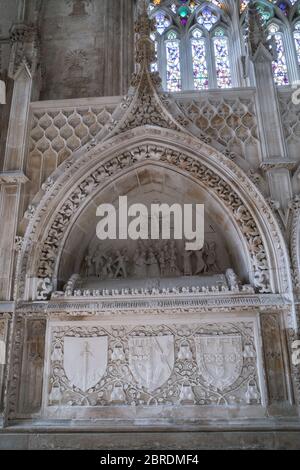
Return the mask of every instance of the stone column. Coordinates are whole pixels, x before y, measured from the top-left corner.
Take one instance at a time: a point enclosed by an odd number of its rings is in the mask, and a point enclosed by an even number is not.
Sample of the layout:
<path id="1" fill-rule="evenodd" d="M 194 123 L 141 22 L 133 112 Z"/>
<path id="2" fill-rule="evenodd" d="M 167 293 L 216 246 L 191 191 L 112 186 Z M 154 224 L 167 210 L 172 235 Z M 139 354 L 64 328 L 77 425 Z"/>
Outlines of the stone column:
<path id="1" fill-rule="evenodd" d="M 259 114 L 259 122 L 262 139 L 263 163 L 263 169 L 266 173 L 270 192 L 270 198 L 274 201 L 279 201 L 281 209 L 286 210 L 292 197 L 292 190 L 290 172 L 288 166 L 284 164 L 288 162 L 287 151 L 284 136 L 276 87 L 274 82 L 272 68 L 272 63 L 274 59 L 274 45 L 267 38 L 267 32 L 255 5 L 250 1 L 249 8 L 249 40 L 250 56 L 253 63 L 254 73 L 257 90 L 257 102 Z M 272 161 L 272 165 L 264 165 Z"/>
<path id="2" fill-rule="evenodd" d="M 28 119 L 33 85 L 33 77 L 35 73 L 38 59 L 37 32 L 36 28 L 22 24 L 17 24 L 11 30 L 11 55 L 9 67 L 9 77 L 14 81 L 11 107 L 3 169 L 0 174 L 1 194 L 0 212 L 2 221 L 5 225 L 5 230 L 0 242 L 0 300 L 11 300 L 12 294 L 14 263 L 14 242 L 18 226 L 20 201 L 22 194 L 22 185 L 28 180 L 23 172 L 26 153 Z"/>

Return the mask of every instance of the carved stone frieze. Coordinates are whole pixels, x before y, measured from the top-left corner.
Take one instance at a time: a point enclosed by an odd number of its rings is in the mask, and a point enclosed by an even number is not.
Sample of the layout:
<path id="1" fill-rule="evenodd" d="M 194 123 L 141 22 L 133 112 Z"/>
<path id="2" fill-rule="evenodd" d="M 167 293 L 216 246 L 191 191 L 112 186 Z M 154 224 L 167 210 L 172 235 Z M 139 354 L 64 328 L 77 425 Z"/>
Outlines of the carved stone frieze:
<path id="1" fill-rule="evenodd" d="M 189 312 L 194 313 L 199 312 L 199 308 L 204 312 L 217 313 L 221 311 L 238 311 L 242 310 L 249 311 L 265 310 L 270 311 L 278 310 L 288 313 L 292 308 L 289 300 L 280 295 L 266 294 L 262 295 L 254 294 L 250 294 L 246 295 L 241 293 L 233 296 L 231 291 L 227 294 L 218 292 L 210 293 L 204 292 L 200 294 L 193 294 L 190 292 L 171 292 L 167 295 L 162 293 L 152 293 L 150 292 L 138 295 L 133 292 L 129 292 L 124 295 L 117 295 L 114 291 L 109 291 L 95 298 L 91 298 L 75 297 L 67 299 L 63 297 L 52 298 L 52 300 L 46 303 L 42 302 L 31 302 L 19 303 L 17 308 L 18 314 L 28 317 L 45 317 L 60 316 L 73 317 L 123 315 L 131 311 L 135 315 L 145 315 L 150 314 L 154 316 L 161 314 L 163 308 L 168 314 L 181 315 Z"/>

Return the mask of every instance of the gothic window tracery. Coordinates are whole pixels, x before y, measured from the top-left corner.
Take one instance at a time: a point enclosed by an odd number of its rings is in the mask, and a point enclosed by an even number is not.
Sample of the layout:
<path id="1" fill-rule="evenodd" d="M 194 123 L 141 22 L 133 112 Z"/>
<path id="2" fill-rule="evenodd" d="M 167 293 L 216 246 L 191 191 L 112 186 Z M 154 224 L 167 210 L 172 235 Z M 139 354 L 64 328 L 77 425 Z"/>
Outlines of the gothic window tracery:
<path id="1" fill-rule="evenodd" d="M 299 67 L 300 65 L 300 22 L 297 22 L 294 28 L 294 33 L 293 33 L 295 45 L 297 55 L 298 63 Z"/>
<path id="2" fill-rule="evenodd" d="M 276 59 L 272 62 L 274 80 L 276 85 L 281 86 L 288 85 L 289 83 L 288 68 L 287 64 L 286 53 L 283 34 L 278 24 L 272 23 L 268 28 L 270 35 L 274 40 L 276 47 Z"/>
<path id="3" fill-rule="evenodd" d="M 165 44 L 166 60 L 166 76 L 167 90 L 173 92 L 180 91 L 182 86 L 181 81 L 181 75 L 180 52 L 180 42 L 177 33 L 174 31 L 170 31 L 167 36 Z"/>
<path id="4" fill-rule="evenodd" d="M 157 63 L 152 66 L 152 70 L 158 70 L 162 77 L 164 88 L 169 91 L 193 90 L 204 90 L 210 88 L 227 88 L 233 86 L 232 71 L 230 56 L 231 46 L 229 33 L 230 21 L 221 9 L 223 2 L 216 0 L 207 1 L 199 0 L 152 0 L 149 5 L 149 15 L 155 19 L 156 28 L 155 39 L 157 55 Z"/>
<path id="5" fill-rule="evenodd" d="M 236 45 L 233 41 L 234 22 L 232 16 L 224 6 L 224 2 L 220 0 L 149 0 L 149 15 L 155 19 L 156 25 L 156 33 L 152 36 L 156 43 L 157 61 L 152 68 L 161 73 L 164 88 L 169 91 L 194 90 L 204 90 L 214 88 L 228 88 L 241 85 L 243 77 L 238 69 L 241 60 L 240 51 L 247 56 L 247 37 L 245 42 L 247 25 L 247 15 L 249 0 L 240 0 L 240 45 Z M 290 85 L 300 80 L 300 0 L 257 0 L 255 3 L 260 13 L 270 38 L 273 37 L 277 56 L 273 62 L 274 83 L 279 86 Z M 176 31 L 176 39 L 171 40 L 167 37 L 172 31 Z M 171 56 L 176 60 L 173 68 L 171 65 Z M 176 70 L 176 79 L 173 77 Z"/>
<path id="6" fill-rule="evenodd" d="M 276 56 L 272 64 L 275 84 L 279 86 L 286 86 L 300 80 L 300 24 L 299 20 L 300 12 L 300 0 L 257 0 L 255 4 L 260 14 L 264 24 L 269 34 L 269 38 L 273 37 L 277 58 Z M 247 23 L 247 7 L 250 0 L 240 0 L 240 12 L 242 19 L 241 24 Z"/>
<path id="7" fill-rule="evenodd" d="M 218 88 L 229 88 L 232 86 L 231 69 L 229 55 L 229 42 L 227 37 L 222 29 L 218 29 L 215 33 L 213 39 L 214 49 L 214 53 L 216 72 L 217 84 Z"/>

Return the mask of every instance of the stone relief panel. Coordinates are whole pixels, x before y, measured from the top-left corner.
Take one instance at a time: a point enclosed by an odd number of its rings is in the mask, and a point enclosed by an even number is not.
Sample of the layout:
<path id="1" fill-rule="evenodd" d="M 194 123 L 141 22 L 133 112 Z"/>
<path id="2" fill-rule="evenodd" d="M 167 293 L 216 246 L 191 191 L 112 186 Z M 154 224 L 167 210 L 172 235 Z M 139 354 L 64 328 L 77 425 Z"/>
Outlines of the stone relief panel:
<path id="1" fill-rule="evenodd" d="M 284 136 L 286 140 L 289 156 L 293 160 L 299 160 L 300 129 L 300 105 L 295 105 L 292 101 L 292 96 L 293 90 L 288 92 L 280 92 L 278 93 L 282 122 L 283 124 Z"/>
<path id="2" fill-rule="evenodd" d="M 145 145 L 115 157 L 92 173 L 74 191 L 67 201 L 62 205 L 42 246 L 37 273 L 39 278 L 51 277 L 56 261 L 57 253 L 65 230 L 69 221 L 78 208 L 104 180 L 122 171 L 124 167 L 128 168 L 136 163 L 151 159 L 156 162 L 160 161 L 172 166 L 181 168 L 190 173 L 217 194 L 220 199 L 230 208 L 247 241 L 252 260 L 254 277 L 253 286 L 261 293 L 269 293 L 271 290 L 269 282 L 268 261 L 265 249 L 257 226 L 252 216 L 239 197 L 223 179 L 215 175 L 207 167 L 177 151 L 166 149 L 159 146 Z"/>
<path id="3" fill-rule="evenodd" d="M 161 240 L 154 243 L 139 240 L 137 243 L 127 243 L 121 248 L 115 249 L 111 248 L 106 251 L 103 247 L 104 243 L 97 243 L 97 247 L 92 250 L 89 248 L 81 265 L 80 275 L 85 278 L 94 277 L 101 279 L 123 279 L 132 278 L 136 279 L 151 278 L 167 278 L 171 277 L 200 275 L 217 274 L 222 272 L 220 265 L 224 268 L 222 256 L 227 258 L 228 256 L 223 247 L 218 247 L 215 241 L 206 242 L 201 250 L 194 252 L 184 250 L 184 241 L 167 241 Z M 225 259 L 225 263 L 229 262 Z M 229 266 L 225 264 L 225 268 Z"/>
<path id="4" fill-rule="evenodd" d="M 225 91 L 221 96 L 207 96 L 202 98 L 196 97 L 192 99 L 183 98 L 178 100 L 177 103 L 186 115 L 200 130 L 232 152 L 246 159 L 253 166 L 258 167 L 260 162 L 260 143 L 254 98 L 241 97 L 236 94 L 227 96 Z"/>
<path id="5" fill-rule="evenodd" d="M 46 320 L 30 320 L 26 322 L 26 329 L 23 356 L 22 372 L 20 388 L 20 400 L 19 407 L 21 412 L 30 413 L 38 412 L 41 406 L 43 378 L 45 342 Z"/>
<path id="6" fill-rule="evenodd" d="M 48 347 L 48 368 L 45 386 L 45 407 L 98 406 L 129 405 L 134 406 L 169 405 L 260 405 L 262 401 L 261 388 L 258 373 L 254 326 L 254 321 L 239 322 L 205 323 L 190 325 L 155 325 L 135 326 L 125 325 L 102 326 L 97 323 L 80 322 L 75 324 L 53 324 L 49 326 Z"/>

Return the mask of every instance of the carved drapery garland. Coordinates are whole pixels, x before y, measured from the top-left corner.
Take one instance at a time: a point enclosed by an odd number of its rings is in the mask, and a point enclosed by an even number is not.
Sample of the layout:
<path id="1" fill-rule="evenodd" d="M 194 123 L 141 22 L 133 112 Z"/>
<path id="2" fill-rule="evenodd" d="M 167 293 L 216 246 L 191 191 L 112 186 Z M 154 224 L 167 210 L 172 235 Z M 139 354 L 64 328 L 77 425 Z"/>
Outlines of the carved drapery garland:
<path id="1" fill-rule="evenodd" d="M 106 164 L 102 165 L 85 179 L 62 206 L 54 220 L 41 250 L 40 262 L 37 274 L 39 278 L 52 277 L 55 263 L 62 238 L 71 218 L 81 205 L 104 180 L 126 168 L 147 160 L 156 162 L 160 161 L 188 172 L 217 195 L 225 205 L 229 207 L 246 240 L 252 260 L 253 270 L 255 274 L 254 286 L 262 293 L 270 292 L 267 255 L 263 245 L 263 241 L 255 222 L 240 198 L 225 181 L 204 165 L 197 161 L 178 152 L 151 145 L 145 145 L 114 158 Z"/>

